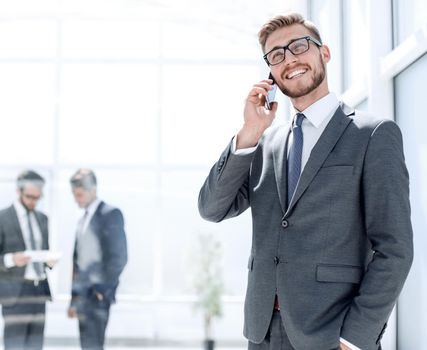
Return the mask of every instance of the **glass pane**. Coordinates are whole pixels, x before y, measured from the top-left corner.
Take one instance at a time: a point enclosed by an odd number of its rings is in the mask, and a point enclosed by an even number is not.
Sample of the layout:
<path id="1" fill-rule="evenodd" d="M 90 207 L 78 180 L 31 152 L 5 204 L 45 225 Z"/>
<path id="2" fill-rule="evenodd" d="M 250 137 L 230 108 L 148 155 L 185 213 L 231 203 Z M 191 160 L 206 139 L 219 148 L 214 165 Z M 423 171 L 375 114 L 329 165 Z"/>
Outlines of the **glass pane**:
<path id="1" fill-rule="evenodd" d="M 69 20 L 63 22 L 62 29 L 62 52 L 65 58 L 113 58 L 117 59 L 124 58 L 154 58 L 159 56 L 159 24 L 151 21 L 123 20 Z"/>
<path id="2" fill-rule="evenodd" d="M 17 196 L 16 191 L 16 179 L 18 172 L 11 171 L 8 169 L 0 168 L 2 175 L 0 178 L 0 208 L 2 209 L 7 207 L 11 205 Z"/>
<path id="3" fill-rule="evenodd" d="M 0 45 L 4 49 L 0 54 L 0 91 L 2 98 L 0 117 L 7 128 L 0 139 L 0 147 L 5 150 L 0 161 L 0 190 L 2 207 L 8 206 L 16 198 L 15 179 L 20 169 L 32 164 L 46 176 L 48 182 L 40 208 L 50 216 L 50 247 L 63 253 L 62 259 L 49 275 L 54 301 L 48 304 L 46 338 L 77 340 L 77 323 L 65 316 L 70 291 L 72 257 L 77 223 L 82 214 L 71 194 L 69 178 L 79 166 L 93 167 L 98 177 L 100 198 L 120 208 L 124 213 L 128 243 L 129 261 L 121 277 L 118 298 L 108 328 L 107 337 L 125 339 L 182 339 L 188 342 L 202 337 L 201 315 L 192 313 L 191 291 L 188 284 L 189 251 L 199 233 L 213 232 L 223 245 L 225 294 L 242 297 L 246 289 L 247 263 L 251 241 L 250 211 L 237 218 L 217 225 L 200 219 L 197 207 L 198 192 L 212 164 L 242 125 L 244 100 L 253 83 L 268 75 L 255 34 L 267 18 L 283 10 L 283 2 L 268 0 L 257 5 L 244 0 L 191 3 L 165 1 L 41 0 L 0 0 Z M 224 304 L 224 318 L 218 322 L 218 333 L 224 339 L 241 342 L 242 306 L 239 301 Z M 288 110 L 278 113 L 278 120 L 288 114 Z M 288 103 L 282 103 L 280 109 L 288 109 Z"/>
<path id="4" fill-rule="evenodd" d="M 424 340 L 423 333 L 427 326 L 427 301 L 424 294 L 427 289 L 427 257 L 425 250 L 427 239 L 425 232 L 427 225 L 427 185 L 425 180 L 427 176 L 427 140 L 426 136 L 427 126 L 427 120 L 425 116 L 425 81 L 427 81 L 427 55 L 425 55 L 396 77 L 395 82 L 396 119 L 402 130 L 403 136 L 406 160 L 410 177 L 410 181 L 412 216 L 412 221 L 414 236 L 414 260 L 409 276 L 399 300 L 398 307 L 398 349 L 410 349 L 419 347 L 420 342 Z"/>
<path id="5" fill-rule="evenodd" d="M 59 0 L 18 0 L 20 1 L 12 0 L 0 0 L 0 12 L 4 17 L 9 16 L 9 18 L 17 17 L 22 16 L 36 16 L 41 14 L 45 15 L 49 14 L 54 15 L 58 14 L 59 4 L 63 2 Z"/>
<path id="6" fill-rule="evenodd" d="M 67 163 L 130 164 L 138 164 L 154 162 L 156 155 L 157 135 L 158 97 L 158 79 L 156 66 L 131 64 L 67 64 L 63 66 L 61 93 L 61 106 L 59 132 L 60 161 Z"/>
<path id="7" fill-rule="evenodd" d="M 208 65 L 166 65 L 163 71 L 164 86 L 163 97 L 164 98 L 162 124 L 163 160 L 167 163 L 178 164 L 200 164 L 209 165 L 219 157 L 221 151 L 242 126 L 243 116 L 244 99 L 255 81 L 259 79 L 259 70 L 257 66 Z"/>
<path id="8" fill-rule="evenodd" d="M 0 21 L 0 48 L 0 58 L 52 58 L 56 57 L 57 51 L 57 21 L 33 20 L 8 20 L 6 21 Z"/>
<path id="9" fill-rule="evenodd" d="M 0 94 L 1 98 L 0 109 L 0 117 L 4 126 L 0 141 L 0 148 L 8 152 L 2 152 L 0 164 L 51 164 L 53 160 L 54 125 L 55 99 L 56 69 L 54 65 L 47 64 L 4 63 L 0 65 Z"/>
<path id="10" fill-rule="evenodd" d="M 368 111 L 369 103 L 367 102 L 369 102 L 368 98 L 364 100 L 355 107 L 355 108 L 360 110 L 363 111 Z"/>
<path id="11" fill-rule="evenodd" d="M 175 295 L 191 293 L 192 280 L 196 255 L 198 235 L 212 233 L 217 240 L 221 243 L 223 252 L 223 261 L 219 262 L 221 266 L 227 266 L 223 270 L 224 281 L 227 295 L 244 295 L 247 260 L 250 254 L 251 232 L 250 213 L 248 212 L 232 220 L 227 220 L 219 224 L 212 223 L 202 220 L 198 214 L 197 201 L 199 191 L 208 173 L 208 169 L 204 171 L 197 172 L 185 171 L 177 171 L 165 172 L 163 176 L 164 192 L 162 210 L 163 252 L 164 278 L 164 293 Z"/>
<path id="12" fill-rule="evenodd" d="M 164 56 L 169 58 L 190 60 L 199 59 L 238 59 L 255 61 L 263 55 L 257 41 L 256 33 L 242 33 L 242 29 L 239 25 L 229 26 L 222 23 L 196 24 L 190 26 L 186 23 L 172 22 L 174 23 L 165 23 L 162 27 L 163 34 L 162 41 L 162 51 Z"/>
<path id="13" fill-rule="evenodd" d="M 153 286 L 153 274 L 155 261 L 153 247 L 153 243 L 158 227 L 159 201 L 155 192 L 156 184 L 156 174 L 149 171 L 136 171 L 98 169 L 94 168 L 98 182 L 98 197 L 106 202 L 121 209 L 125 220 L 125 227 L 128 244 L 128 263 L 120 279 L 119 293 L 126 294 L 151 294 Z M 60 172 L 56 192 L 56 199 L 57 207 L 53 209 L 56 217 L 53 231 L 57 234 L 57 249 L 63 253 L 64 258 L 54 272 L 61 276 L 71 276 L 71 265 L 76 229 L 79 218 L 83 215 L 83 211 L 78 208 L 72 197 L 69 180 L 77 169 L 68 169 Z M 62 293 L 69 293 L 71 278 L 58 278 L 58 290 Z"/>
<path id="14" fill-rule="evenodd" d="M 427 2 L 424 0 L 407 0 L 403 1 L 399 0 L 394 0 L 394 18 L 396 31 L 395 36 L 396 40 L 395 44 L 396 46 L 406 39 L 407 37 L 427 23 Z"/>
<path id="15" fill-rule="evenodd" d="M 331 18 L 336 19 L 341 18 L 340 2 L 336 0 L 310 0 L 310 20 L 313 21 L 319 30 L 322 38 L 323 43 L 329 46 L 331 53 L 331 59 L 328 65 L 328 83 L 330 90 L 334 92 L 338 95 L 342 92 L 342 62 L 341 55 L 342 51 L 341 42 L 341 36 L 342 30 L 340 20 L 331 20 Z"/>
<path id="16" fill-rule="evenodd" d="M 0 169 L 1 176 L 0 177 L 0 210 L 1 210 L 12 205 L 14 201 L 18 199 L 16 179 L 22 171 L 29 169 L 33 170 L 40 174 L 46 181 L 41 199 L 38 201 L 36 209 L 41 211 L 47 214 L 51 212 L 52 206 L 52 191 L 53 185 L 51 172 L 45 168 L 33 167 L 24 167 L 20 168 L 2 167 Z"/>
<path id="17" fill-rule="evenodd" d="M 367 79 L 367 68 L 369 64 L 368 60 L 370 56 L 369 51 L 369 42 L 367 22 L 367 7 L 366 0 L 360 1 L 347 1 L 343 2 L 344 6 L 344 42 L 344 67 L 343 71 L 344 75 L 344 88 L 346 89 L 357 83 L 364 83 Z"/>
<path id="18" fill-rule="evenodd" d="M 19 174 L 23 171 L 30 168 L 21 168 L 3 167 L 3 165 L 0 169 L 1 176 L 0 177 L 0 210 L 11 205 L 18 197 L 17 193 L 17 189 L 16 180 Z M 31 170 L 33 170 L 40 174 L 45 179 L 46 183 L 43 193 L 43 197 L 39 201 L 37 205 L 37 209 L 42 211 L 46 213 L 50 211 L 52 182 L 52 178 L 51 174 L 48 170 L 37 167 L 31 167 Z"/>

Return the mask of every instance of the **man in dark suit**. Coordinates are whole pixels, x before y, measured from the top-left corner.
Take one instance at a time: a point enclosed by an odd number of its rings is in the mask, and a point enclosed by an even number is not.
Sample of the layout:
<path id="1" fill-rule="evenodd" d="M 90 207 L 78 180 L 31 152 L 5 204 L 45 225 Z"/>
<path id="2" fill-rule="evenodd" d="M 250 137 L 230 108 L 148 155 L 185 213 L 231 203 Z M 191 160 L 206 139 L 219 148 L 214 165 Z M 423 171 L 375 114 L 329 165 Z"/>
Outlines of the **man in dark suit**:
<path id="1" fill-rule="evenodd" d="M 271 124 L 277 111 L 277 102 L 265 108 L 266 97 L 272 88 L 273 80 L 264 80 L 254 85 L 247 96 L 244 112 L 244 125 L 213 167 L 199 194 L 199 211 L 204 218 L 216 222 L 236 216 L 251 207 L 253 225 L 251 254 L 248 265 L 248 284 L 246 297 L 244 334 L 249 341 L 248 349 L 325 350 L 336 349 L 377 350 L 388 319 L 412 264 L 413 248 L 410 215 L 408 173 L 405 165 L 400 129 L 391 120 L 376 120 L 340 104 L 335 95 L 329 92 L 326 76 L 326 65 L 330 59 L 330 49 L 323 44 L 317 28 L 298 14 L 275 17 L 265 24 L 259 33 L 259 40 L 275 83 L 290 99 L 297 112 L 290 127 L 278 125 L 266 130 Z"/>
<path id="2" fill-rule="evenodd" d="M 69 318 L 79 317 L 80 342 L 82 349 L 98 350 L 103 349 L 106 329 L 109 317 L 110 304 L 115 302 L 115 296 L 119 281 L 119 277 L 127 262 L 127 247 L 123 216 L 120 210 L 105 203 L 97 198 L 97 182 L 94 172 L 88 169 L 79 169 L 72 177 L 70 181 L 73 195 L 79 207 L 85 210 L 83 217 L 80 219 L 77 230 L 75 247 L 73 259 L 72 298 L 68 313 Z"/>
<path id="3" fill-rule="evenodd" d="M 2 312 L 4 319 L 4 349 L 42 349 L 45 320 L 45 302 L 51 299 L 50 291 L 45 268 L 45 264 L 38 262 L 31 262 L 31 257 L 24 251 L 31 250 L 49 250 L 48 235 L 48 219 L 46 215 L 36 210 L 36 205 L 42 195 L 45 180 L 34 171 L 28 170 L 20 174 L 17 180 L 18 199 L 9 207 L 0 211 L 0 298 L 2 306 Z M 48 264 L 53 267 L 54 262 Z"/>

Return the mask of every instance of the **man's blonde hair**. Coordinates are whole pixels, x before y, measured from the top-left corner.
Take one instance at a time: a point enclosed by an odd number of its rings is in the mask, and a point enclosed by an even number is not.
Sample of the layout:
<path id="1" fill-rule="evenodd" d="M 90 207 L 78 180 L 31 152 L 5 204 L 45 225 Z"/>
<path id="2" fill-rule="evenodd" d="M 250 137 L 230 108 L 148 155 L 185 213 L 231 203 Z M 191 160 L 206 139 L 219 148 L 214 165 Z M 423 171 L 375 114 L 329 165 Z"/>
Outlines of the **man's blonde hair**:
<path id="1" fill-rule="evenodd" d="M 322 42 L 319 31 L 313 23 L 307 20 L 301 15 L 298 13 L 290 13 L 283 15 L 279 15 L 272 18 L 264 24 L 258 34 L 259 42 L 261 46 L 264 53 L 265 53 L 265 45 L 268 38 L 270 34 L 278 29 L 296 24 L 300 24 L 310 31 L 311 35 L 320 42 Z"/>

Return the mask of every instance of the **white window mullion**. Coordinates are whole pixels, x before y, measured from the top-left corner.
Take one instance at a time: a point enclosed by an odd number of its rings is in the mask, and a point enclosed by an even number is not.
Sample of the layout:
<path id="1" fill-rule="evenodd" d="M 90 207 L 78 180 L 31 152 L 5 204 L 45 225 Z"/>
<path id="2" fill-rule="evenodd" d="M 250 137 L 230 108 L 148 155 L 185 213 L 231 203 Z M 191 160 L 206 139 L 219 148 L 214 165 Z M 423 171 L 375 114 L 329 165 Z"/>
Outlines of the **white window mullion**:
<path id="1" fill-rule="evenodd" d="M 388 80 L 392 79 L 419 58 L 427 52 L 427 22 L 424 26 L 409 37 L 381 60 L 381 78 L 384 80 Z"/>
<path id="2" fill-rule="evenodd" d="M 392 5 L 390 0 L 368 1 L 368 31 L 371 35 L 369 37 L 369 54 L 368 79 L 369 111 L 375 115 L 390 118 L 394 118 L 393 84 L 393 79 L 382 79 L 380 67 L 381 59 L 392 51 Z M 381 21 L 378 20 L 378 13 L 381 13 Z"/>

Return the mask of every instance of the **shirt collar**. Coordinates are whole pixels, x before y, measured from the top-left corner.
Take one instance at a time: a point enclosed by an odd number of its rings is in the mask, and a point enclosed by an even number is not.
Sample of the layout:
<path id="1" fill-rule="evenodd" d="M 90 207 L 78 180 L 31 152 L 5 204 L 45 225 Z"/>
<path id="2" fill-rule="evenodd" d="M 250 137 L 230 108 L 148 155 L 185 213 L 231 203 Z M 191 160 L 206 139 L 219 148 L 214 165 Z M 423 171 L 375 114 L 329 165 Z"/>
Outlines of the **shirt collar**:
<path id="1" fill-rule="evenodd" d="M 101 201 L 101 200 L 97 198 L 84 210 L 87 210 L 88 215 L 93 215 L 97 209 Z"/>
<path id="2" fill-rule="evenodd" d="M 18 199 L 16 199 L 13 204 L 14 207 L 19 217 L 26 217 L 28 211 L 27 210 L 23 205 Z"/>
<path id="3" fill-rule="evenodd" d="M 309 122 L 317 128 L 324 122 L 326 118 L 332 117 L 333 113 L 339 106 L 339 101 L 334 93 L 330 93 L 318 100 L 303 111 L 301 111 Z M 295 111 L 296 113 L 299 111 Z"/>

